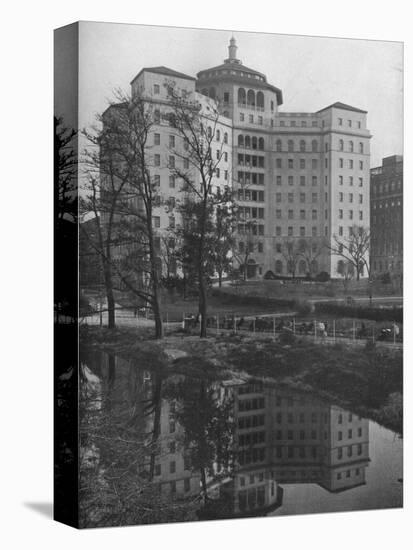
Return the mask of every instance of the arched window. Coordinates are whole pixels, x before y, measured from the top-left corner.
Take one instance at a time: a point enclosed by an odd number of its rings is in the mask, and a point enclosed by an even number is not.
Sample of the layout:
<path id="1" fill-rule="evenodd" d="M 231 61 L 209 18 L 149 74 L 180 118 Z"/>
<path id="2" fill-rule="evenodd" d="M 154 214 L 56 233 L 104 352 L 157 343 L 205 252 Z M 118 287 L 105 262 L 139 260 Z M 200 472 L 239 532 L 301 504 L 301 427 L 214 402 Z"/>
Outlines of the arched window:
<path id="1" fill-rule="evenodd" d="M 208 139 L 211 139 L 212 135 L 212 128 L 209 126 L 208 125 L 207 132 Z"/>
<path id="2" fill-rule="evenodd" d="M 344 275 L 344 262 L 343 260 L 339 260 L 337 264 L 337 273 L 341 275 Z"/>
<path id="3" fill-rule="evenodd" d="M 283 264 L 281 260 L 276 260 L 275 265 L 275 271 L 277 274 L 281 274 L 283 270 Z"/>
<path id="4" fill-rule="evenodd" d="M 288 140 L 288 152 L 293 152 L 294 150 L 294 144 L 293 140 Z"/>
<path id="5" fill-rule="evenodd" d="M 257 137 L 253 136 L 252 139 L 252 149 L 257 149 L 258 146 Z"/>
<path id="6" fill-rule="evenodd" d="M 341 138 L 339 141 L 339 150 L 342 151 L 344 150 L 344 142 Z"/>
<path id="7" fill-rule="evenodd" d="M 264 108 L 264 96 L 263 92 L 259 91 L 258 93 L 257 91 L 257 106 L 262 108 L 263 110 Z"/>
<path id="8" fill-rule="evenodd" d="M 251 106 L 255 106 L 255 92 L 252 90 L 248 90 L 247 95 L 247 104 Z"/>
<path id="9" fill-rule="evenodd" d="M 317 140 L 313 140 L 312 143 L 312 152 L 318 152 L 318 144 Z"/>
<path id="10" fill-rule="evenodd" d="M 216 131 L 216 140 L 219 141 L 220 141 L 221 137 L 220 131 L 218 128 Z"/>
<path id="11" fill-rule="evenodd" d="M 250 136 L 246 135 L 248 136 L 245 136 L 245 146 L 246 148 L 250 148 L 251 146 L 251 140 Z"/>
<path id="12" fill-rule="evenodd" d="M 214 87 L 211 87 L 209 90 L 209 97 L 213 99 L 217 98 L 216 97 L 216 91 Z"/>
<path id="13" fill-rule="evenodd" d="M 354 145 L 353 141 L 350 141 L 349 144 L 349 150 L 350 152 L 354 152 Z"/>
<path id="14" fill-rule="evenodd" d="M 264 150 L 264 138 L 260 137 L 262 138 L 259 138 L 258 142 L 258 146 L 259 150 Z"/>
<path id="15" fill-rule="evenodd" d="M 306 145 L 304 140 L 300 140 L 300 152 L 305 152 L 306 149 Z"/>
<path id="16" fill-rule="evenodd" d="M 243 135 L 238 135 L 238 147 L 244 147 L 244 139 Z"/>
<path id="17" fill-rule="evenodd" d="M 225 131 L 224 136 L 224 143 L 227 144 L 228 142 L 228 135 Z"/>
<path id="18" fill-rule="evenodd" d="M 241 104 L 245 105 L 246 103 L 246 93 L 244 88 L 239 88 L 238 91 L 238 103 Z"/>
<path id="19" fill-rule="evenodd" d="M 298 271 L 300 275 L 305 275 L 306 273 L 306 261 L 302 259 L 302 260 L 299 261 L 298 267 Z"/>
<path id="20" fill-rule="evenodd" d="M 282 152 L 282 142 L 279 138 L 276 143 L 276 151 L 278 152 Z"/>
<path id="21" fill-rule="evenodd" d="M 160 122 L 160 111 L 156 109 L 154 112 L 154 122 L 155 124 L 159 124 Z"/>
<path id="22" fill-rule="evenodd" d="M 361 141 L 359 144 L 359 153 L 363 154 L 364 152 L 364 145 Z"/>
<path id="23" fill-rule="evenodd" d="M 201 93 L 206 96 L 208 96 L 208 89 L 204 88 Z"/>

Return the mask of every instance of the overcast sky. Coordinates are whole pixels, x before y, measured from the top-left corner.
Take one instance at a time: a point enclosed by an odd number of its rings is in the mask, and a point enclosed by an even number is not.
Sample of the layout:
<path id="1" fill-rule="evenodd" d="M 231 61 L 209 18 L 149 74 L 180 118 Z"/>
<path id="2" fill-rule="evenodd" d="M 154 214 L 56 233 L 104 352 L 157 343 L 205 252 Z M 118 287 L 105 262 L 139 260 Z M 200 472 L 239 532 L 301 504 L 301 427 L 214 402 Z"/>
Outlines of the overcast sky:
<path id="1" fill-rule="evenodd" d="M 340 101 L 368 111 L 367 126 L 372 134 L 371 166 L 380 165 L 382 157 L 403 152 L 402 120 L 403 110 L 403 52 L 402 43 L 254 33 L 237 32 L 238 58 L 247 66 L 266 74 L 268 82 L 282 89 L 284 102 L 280 111 L 314 112 L 336 101 Z M 223 31 L 144 26 L 126 24 L 92 23 L 81 23 L 80 38 L 80 127 L 87 126 L 93 122 L 95 113 L 104 111 L 113 89 L 120 87 L 128 92 L 130 80 L 144 67 L 163 65 L 193 76 L 199 71 L 222 63 L 228 55 L 227 46 L 232 33 L 227 30 Z"/>

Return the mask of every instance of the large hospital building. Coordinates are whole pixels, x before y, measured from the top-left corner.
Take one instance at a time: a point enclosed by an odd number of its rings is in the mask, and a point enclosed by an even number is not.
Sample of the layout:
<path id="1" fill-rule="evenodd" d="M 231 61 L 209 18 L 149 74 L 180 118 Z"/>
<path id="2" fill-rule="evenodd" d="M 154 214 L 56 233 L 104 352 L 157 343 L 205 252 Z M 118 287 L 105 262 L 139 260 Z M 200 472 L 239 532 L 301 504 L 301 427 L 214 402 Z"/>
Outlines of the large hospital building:
<path id="1" fill-rule="evenodd" d="M 287 277 L 291 272 L 285 252 L 286 242 L 293 247 L 305 241 L 313 254 L 309 261 L 302 258 L 297 261 L 296 275 L 317 274 L 324 271 L 332 277 L 338 277 L 337 268 L 340 257 L 331 253 L 334 237 L 345 240 L 360 226 L 368 228 L 370 217 L 369 177 L 370 163 L 370 133 L 366 125 L 367 111 L 339 102 L 327 106 L 314 113 L 280 111 L 283 101 L 282 91 L 268 82 L 265 75 L 244 65 L 237 57 L 236 41 L 233 37 L 230 41 L 228 58 L 220 65 L 200 71 L 195 78 L 164 67 L 143 68 L 131 82 L 132 94 L 141 93 L 154 104 L 155 122 L 150 138 L 153 157 L 152 176 L 159 186 L 160 201 L 156 213 L 155 223 L 160 233 L 179 223 L 179 214 L 174 209 L 181 187 L 170 171 L 176 162 L 186 162 L 180 156 L 175 158 L 171 151 L 179 137 L 168 123 L 168 97 L 165 82 L 172 80 L 177 88 L 187 90 L 202 106 L 206 114 L 212 102 L 218 101 L 220 115 L 215 134 L 216 148 L 224 153 L 215 177 L 216 186 L 231 186 L 238 205 L 237 247 L 241 253 L 250 243 L 252 230 L 254 242 L 248 261 L 248 277 L 263 277 L 270 272 Z"/>

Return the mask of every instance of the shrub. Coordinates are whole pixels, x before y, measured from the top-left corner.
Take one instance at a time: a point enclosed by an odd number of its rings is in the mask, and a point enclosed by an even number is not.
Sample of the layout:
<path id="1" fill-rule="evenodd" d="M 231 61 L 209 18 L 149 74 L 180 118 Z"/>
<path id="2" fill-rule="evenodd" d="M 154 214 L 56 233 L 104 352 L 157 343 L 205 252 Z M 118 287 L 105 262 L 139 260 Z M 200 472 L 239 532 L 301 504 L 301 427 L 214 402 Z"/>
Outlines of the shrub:
<path id="1" fill-rule="evenodd" d="M 393 321 L 401 323 L 403 322 L 403 308 L 399 308 L 395 307 L 391 308 L 379 308 L 343 305 L 335 303 L 326 303 L 320 302 L 315 304 L 315 312 L 318 313 L 336 315 L 340 317 L 345 317 L 367 319 L 378 321 Z"/>
<path id="2" fill-rule="evenodd" d="M 330 276 L 327 272 L 323 271 L 316 275 L 315 280 L 318 282 L 327 282 L 330 280 Z"/>

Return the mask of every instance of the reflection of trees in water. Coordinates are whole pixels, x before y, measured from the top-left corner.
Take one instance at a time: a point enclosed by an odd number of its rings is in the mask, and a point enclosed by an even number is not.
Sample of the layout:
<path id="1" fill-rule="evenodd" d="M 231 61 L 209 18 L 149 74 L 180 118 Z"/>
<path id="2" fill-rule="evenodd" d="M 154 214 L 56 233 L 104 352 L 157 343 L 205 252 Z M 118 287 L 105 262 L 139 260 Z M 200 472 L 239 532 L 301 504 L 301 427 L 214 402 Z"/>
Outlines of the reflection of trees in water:
<path id="1" fill-rule="evenodd" d="M 101 407 L 96 409 L 90 405 L 97 397 L 90 391 L 81 391 L 80 416 L 80 443 L 86 460 L 81 464 L 80 477 L 80 497 L 81 523 L 83 527 L 137 524 L 187 520 L 194 509 L 191 502 L 178 502 L 161 494 L 159 484 L 153 482 L 156 457 L 159 453 L 164 375 L 162 368 L 151 371 L 144 371 L 132 362 L 123 362 L 113 356 L 104 354 L 104 361 L 99 355 L 90 360 L 95 372 L 99 372 L 101 385 L 100 393 Z M 141 357 L 138 364 L 146 364 Z"/>
<path id="2" fill-rule="evenodd" d="M 231 473 L 233 466 L 232 446 L 234 425 L 232 420 L 233 404 L 231 399 L 221 398 L 216 386 L 203 379 L 186 378 L 173 385 L 169 385 L 167 392 L 177 403 L 174 414 L 176 420 L 182 427 L 184 432 L 183 439 L 183 445 L 185 454 L 190 460 L 192 472 L 200 472 L 203 495 L 207 499 L 207 482 L 221 478 Z"/>

